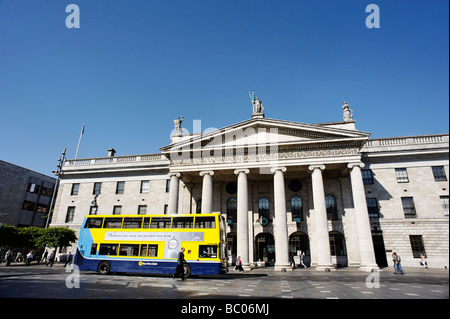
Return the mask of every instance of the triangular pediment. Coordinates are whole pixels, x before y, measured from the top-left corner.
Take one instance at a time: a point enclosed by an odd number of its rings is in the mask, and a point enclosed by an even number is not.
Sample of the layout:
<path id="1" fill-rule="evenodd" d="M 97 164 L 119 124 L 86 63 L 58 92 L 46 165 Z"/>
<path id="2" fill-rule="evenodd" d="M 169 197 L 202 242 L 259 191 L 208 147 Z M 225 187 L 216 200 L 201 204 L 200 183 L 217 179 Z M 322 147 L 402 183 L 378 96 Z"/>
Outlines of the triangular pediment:
<path id="1" fill-rule="evenodd" d="M 263 119 L 253 119 L 245 121 L 210 132 L 196 135 L 186 136 L 180 141 L 161 148 L 162 153 L 168 153 L 179 150 L 204 151 L 210 149 L 225 149 L 257 147 L 269 146 L 275 144 L 279 147 L 309 147 L 314 144 L 320 144 L 327 145 L 339 143 L 349 143 L 362 146 L 371 134 L 353 129 L 342 129 L 343 123 L 315 124 L 308 124 L 286 121 L 262 118 Z"/>

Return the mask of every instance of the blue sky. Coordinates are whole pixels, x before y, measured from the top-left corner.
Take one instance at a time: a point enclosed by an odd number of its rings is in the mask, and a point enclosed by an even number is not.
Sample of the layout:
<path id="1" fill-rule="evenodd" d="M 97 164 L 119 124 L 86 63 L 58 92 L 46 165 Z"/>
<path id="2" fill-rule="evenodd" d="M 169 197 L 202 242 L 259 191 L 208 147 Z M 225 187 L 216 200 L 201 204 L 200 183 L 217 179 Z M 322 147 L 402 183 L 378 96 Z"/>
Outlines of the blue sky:
<path id="1" fill-rule="evenodd" d="M 66 146 L 68 158 L 74 158 L 82 122 L 87 123 L 77 158 L 106 156 L 108 148 L 115 148 L 118 156 L 159 152 L 159 148 L 169 144 L 173 121 L 177 116 L 184 115 L 183 127 L 192 132 L 193 120 L 202 120 L 202 129 L 230 125 L 250 118 L 252 109 L 247 92 L 252 88 L 264 103 L 266 117 L 308 123 L 334 122 L 342 119 L 342 103 L 346 100 L 353 110 L 357 128 L 372 133 L 372 138 L 427 134 L 449 133 L 449 2 L 445 0 L 408 0 L 320 0 L 316 1 L 284 0 L 177 0 L 165 1 L 47 0 L 0 0 L 0 159 L 5 161 L 50 175 L 62 150 Z M 380 10 L 380 29 L 366 28 L 366 5 L 376 3 Z M 66 6 L 73 3 L 80 7 L 80 29 L 66 28 Z"/>

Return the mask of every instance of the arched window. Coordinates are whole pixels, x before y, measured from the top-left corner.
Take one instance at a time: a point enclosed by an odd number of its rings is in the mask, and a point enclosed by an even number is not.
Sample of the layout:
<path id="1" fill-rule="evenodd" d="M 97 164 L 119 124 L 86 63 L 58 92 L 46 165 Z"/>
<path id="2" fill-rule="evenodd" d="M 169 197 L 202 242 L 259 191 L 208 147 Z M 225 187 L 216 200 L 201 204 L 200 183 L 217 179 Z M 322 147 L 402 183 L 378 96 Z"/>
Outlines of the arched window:
<path id="1" fill-rule="evenodd" d="M 229 198 L 227 202 L 227 207 L 226 212 L 227 210 L 227 221 L 229 225 L 237 222 L 237 202 L 235 198 Z"/>
<path id="2" fill-rule="evenodd" d="M 260 219 L 264 217 L 264 218 L 269 219 L 270 217 L 270 209 L 269 202 L 268 198 L 264 197 L 260 198 L 259 201 L 258 205 L 259 211 L 259 217 Z"/>
<path id="3" fill-rule="evenodd" d="M 335 196 L 334 196 L 330 194 L 325 196 L 326 208 L 327 212 L 327 216 L 328 220 L 337 220 L 338 218 L 337 205 Z"/>
<path id="4" fill-rule="evenodd" d="M 310 254 L 309 250 L 309 240 L 308 235 L 302 232 L 293 232 L 289 237 L 289 249 L 290 253 L 294 253 L 294 255 L 296 255 L 299 250 L 307 256 L 311 255 Z"/>
<path id="5" fill-rule="evenodd" d="M 299 195 L 298 197 L 297 195 L 291 198 L 291 207 L 292 221 L 300 222 L 304 221 L 303 216 L 303 209 L 302 200 Z"/>

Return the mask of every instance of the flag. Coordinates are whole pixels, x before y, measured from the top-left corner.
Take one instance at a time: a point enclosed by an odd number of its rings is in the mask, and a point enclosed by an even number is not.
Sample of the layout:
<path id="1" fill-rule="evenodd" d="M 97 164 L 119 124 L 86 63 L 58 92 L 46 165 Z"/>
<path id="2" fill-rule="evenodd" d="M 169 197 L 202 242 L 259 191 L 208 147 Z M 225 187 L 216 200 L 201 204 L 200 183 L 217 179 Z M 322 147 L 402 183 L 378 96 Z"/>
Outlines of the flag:
<path id="1" fill-rule="evenodd" d="M 85 124 L 84 122 L 82 126 L 81 135 L 83 135 L 84 134 Z"/>

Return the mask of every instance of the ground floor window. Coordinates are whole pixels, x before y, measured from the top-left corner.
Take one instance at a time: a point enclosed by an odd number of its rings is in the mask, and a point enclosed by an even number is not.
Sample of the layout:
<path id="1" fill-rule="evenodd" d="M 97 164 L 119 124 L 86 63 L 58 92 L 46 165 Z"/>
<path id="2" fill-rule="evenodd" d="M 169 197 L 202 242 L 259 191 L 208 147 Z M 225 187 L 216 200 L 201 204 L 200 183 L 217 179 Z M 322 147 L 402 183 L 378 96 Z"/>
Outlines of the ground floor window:
<path id="1" fill-rule="evenodd" d="M 330 247 L 332 257 L 333 256 L 345 256 L 347 255 L 344 235 L 342 233 L 335 231 L 333 231 L 329 233 Z"/>

